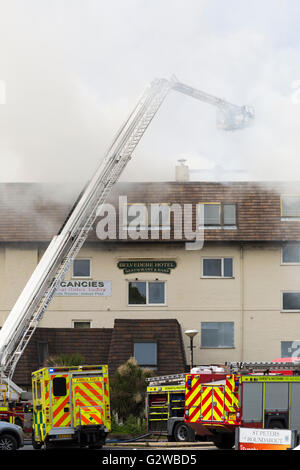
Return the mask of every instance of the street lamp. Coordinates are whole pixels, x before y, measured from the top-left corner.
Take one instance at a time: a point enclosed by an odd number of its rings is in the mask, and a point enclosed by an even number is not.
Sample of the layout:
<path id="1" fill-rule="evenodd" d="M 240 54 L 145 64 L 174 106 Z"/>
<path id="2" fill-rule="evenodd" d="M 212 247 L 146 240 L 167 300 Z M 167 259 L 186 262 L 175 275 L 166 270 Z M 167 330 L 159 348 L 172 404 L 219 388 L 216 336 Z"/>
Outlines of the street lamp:
<path id="1" fill-rule="evenodd" d="M 198 330 L 186 330 L 185 333 L 190 339 L 191 363 L 191 370 L 193 367 L 193 348 L 194 350 L 193 341 L 194 337 L 198 334 Z"/>

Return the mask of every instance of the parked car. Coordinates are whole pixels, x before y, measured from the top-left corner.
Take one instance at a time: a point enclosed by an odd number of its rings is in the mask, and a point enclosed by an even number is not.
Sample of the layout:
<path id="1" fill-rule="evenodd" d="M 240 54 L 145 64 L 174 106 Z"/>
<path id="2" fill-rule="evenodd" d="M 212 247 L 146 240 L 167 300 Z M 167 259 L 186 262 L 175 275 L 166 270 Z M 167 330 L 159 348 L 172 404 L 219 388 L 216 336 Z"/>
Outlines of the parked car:
<path id="1" fill-rule="evenodd" d="M 0 450 L 16 450 L 24 446 L 24 440 L 23 431 L 20 426 L 3 421 L 0 421 Z"/>

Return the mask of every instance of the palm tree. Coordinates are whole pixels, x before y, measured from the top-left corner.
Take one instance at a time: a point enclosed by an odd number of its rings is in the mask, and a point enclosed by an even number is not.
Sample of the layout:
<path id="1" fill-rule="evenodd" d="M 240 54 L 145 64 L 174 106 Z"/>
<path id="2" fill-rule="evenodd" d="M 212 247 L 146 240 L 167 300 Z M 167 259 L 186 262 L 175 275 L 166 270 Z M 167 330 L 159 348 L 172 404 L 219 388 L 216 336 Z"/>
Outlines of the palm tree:
<path id="1" fill-rule="evenodd" d="M 119 419 L 124 421 L 131 415 L 136 417 L 140 417 L 144 414 L 145 408 L 145 395 L 147 384 L 146 379 L 152 375 L 153 375 L 153 371 L 149 369 L 144 369 L 138 366 L 137 361 L 133 358 L 131 358 L 119 367 L 111 381 L 110 388 L 111 403 L 112 411 L 116 413 Z"/>
<path id="2" fill-rule="evenodd" d="M 45 367 L 72 366 L 77 366 L 82 365 L 86 362 L 85 361 L 84 357 L 79 353 L 70 353 L 72 354 L 64 353 L 66 354 L 62 354 L 55 356 L 50 356 L 45 362 Z"/>

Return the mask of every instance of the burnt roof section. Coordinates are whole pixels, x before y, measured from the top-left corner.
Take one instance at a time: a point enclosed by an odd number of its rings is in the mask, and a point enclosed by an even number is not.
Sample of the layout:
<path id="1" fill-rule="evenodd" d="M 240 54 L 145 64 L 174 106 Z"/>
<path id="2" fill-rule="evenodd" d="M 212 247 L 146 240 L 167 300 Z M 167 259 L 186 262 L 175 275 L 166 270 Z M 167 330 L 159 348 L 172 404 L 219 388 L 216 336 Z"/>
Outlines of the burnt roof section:
<path id="1" fill-rule="evenodd" d="M 114 186 L 108 201 L 114 205 L 118 215 L 118 206 L 119 196 L 126 196 L 128 203 L 163 203 L 185 205 L 191 204 L 193 208 L 193 229 L 195 229 L 197 204 L 202 202 L 224 202 L 237 204 L 237 221 L 235 229 L 223 228 L 205 230 L 205 239 L 213 241 L 267 241 L 300 240 L 300 221 L 281 221 L 281 194 L 290 195 L 300 194 L 300 183 L 278 182 L 175 182 L 164 182 L 146 183 L 119 183 Z M 0 242 L 49 242 L 54 235 L 58 232 L 72 208 L 82 188 L 78 185 L 27 183 L 1 183 L 0 188 Z M 89 237 L 89 241 L 99 241 L 94 230 Z M 170 239 L 176 241 L 171 219 L 171 226 Z M 149 240 L 140 240 L 140 242 L 152 241 L 149 236 Z"/>

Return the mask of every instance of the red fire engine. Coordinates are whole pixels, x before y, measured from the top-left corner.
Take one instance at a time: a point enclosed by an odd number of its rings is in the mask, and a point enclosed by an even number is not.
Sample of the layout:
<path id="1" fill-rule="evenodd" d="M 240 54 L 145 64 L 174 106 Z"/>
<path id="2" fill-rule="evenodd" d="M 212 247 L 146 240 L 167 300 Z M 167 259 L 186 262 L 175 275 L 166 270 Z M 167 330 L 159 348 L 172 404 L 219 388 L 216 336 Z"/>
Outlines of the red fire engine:
<path id="1" fill-rule="evenodd" d="M 21 401 L 18 395 L 14 391 L 12 397 L 8 390 L 8 386 L 5 384 L 0 384 L 0 421 L 4 421 L 18 425 L 22 427 L 25 432 L 31 432 L 31 403 L 27 401 Z"/>
<path id="2" fill-rule="evenodd" d="M 229 371 L 222 380 L 200 384 L 199 375 L 191 374 L 186 374 L 185 405 L 185 422 L 197 433 L 202 432 L 203 427 L 217 447 L 224 449 L 232 448 L 234 444 L 235 430 L 238 426 L 248 427 L 294 429 L 300 436 L 300 364 L 291 362 L 279 363 L 272 362 L 268 363 L 232 363 L 228 365 Z"/>

